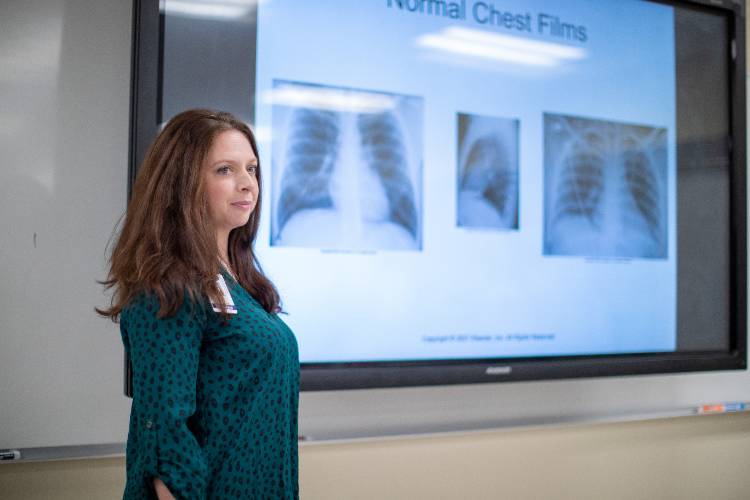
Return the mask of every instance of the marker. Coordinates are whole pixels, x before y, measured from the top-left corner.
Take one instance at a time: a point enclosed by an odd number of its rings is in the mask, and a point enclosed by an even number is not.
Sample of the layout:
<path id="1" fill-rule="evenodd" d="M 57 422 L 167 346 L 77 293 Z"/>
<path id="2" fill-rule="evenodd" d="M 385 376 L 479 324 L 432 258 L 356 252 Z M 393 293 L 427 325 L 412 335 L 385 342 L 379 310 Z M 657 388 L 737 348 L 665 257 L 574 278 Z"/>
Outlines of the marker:
<path id="1" fill-rule="evenodd" d="M 0 461 L 2 461 L 17 460 L 21 458 L 21 454 L 20 451 L 16 450 L 0 450 Z"/>
<path id="2" fill-rule="evenodd" d="M 725 411 L 728 412 L 735 412 L 744 411 L 750 409 L 746 403 L 728 403 L 724 405 L 725 407 Z"/>
<path id="3" fill-rule="evenodd" d="M 699 413 L 703 414 L 714 413 L 724 413 L 724 404 L 713 404 L 711 405 L 704 405 L 699 408 Z"/>

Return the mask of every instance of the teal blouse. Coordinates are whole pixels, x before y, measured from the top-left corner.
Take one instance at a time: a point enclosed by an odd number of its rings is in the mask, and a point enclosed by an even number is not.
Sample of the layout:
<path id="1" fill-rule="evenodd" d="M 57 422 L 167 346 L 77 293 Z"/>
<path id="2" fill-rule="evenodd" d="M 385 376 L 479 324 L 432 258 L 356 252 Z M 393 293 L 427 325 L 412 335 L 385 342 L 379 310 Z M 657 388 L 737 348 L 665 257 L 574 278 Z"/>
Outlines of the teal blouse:
<path id="1" fill-rule="evenodd" d="M 126 452 L 127 481 L 123 499 L 154 499 L 153 478 L 160 477 L 177 499 L 298 499 L 297 421 L 299 378 L 298 348 L 293 333 L 277 315 L 267 313 L 253 297 L 231 278 L 224 276 L 238 312 L 225 322 L 207 301 L 193 302 L 186 297 L 176 316 L 158 319 L 159 300 L 153 295 L 141 295 L 124 309 L 121 316 L 121 336 L 132 363 L 133 395 Z"/>

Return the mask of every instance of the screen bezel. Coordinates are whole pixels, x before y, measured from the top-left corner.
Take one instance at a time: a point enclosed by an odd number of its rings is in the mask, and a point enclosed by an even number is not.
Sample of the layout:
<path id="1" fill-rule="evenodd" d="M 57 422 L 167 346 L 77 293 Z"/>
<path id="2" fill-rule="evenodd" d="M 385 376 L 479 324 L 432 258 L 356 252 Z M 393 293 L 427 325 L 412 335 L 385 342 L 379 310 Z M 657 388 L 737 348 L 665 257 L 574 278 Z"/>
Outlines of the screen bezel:
<path id="1" fill-rule="evenodd" d="M 720 1 L 683 0 L 658 2 L 721 12 L 728 17 L 735 58 L 729 61 L 730 127 L 732 143 L 730 166 L 730 336 L 729 349 L 725 351 L 696 351 L 684 352 L 518 358 L 329 363 L 301 363 L 301 390 L 308 391 L 505 382 L 725 370 L 741 370 L 747 368 L 747 280 L 746 239 L 747 235 L 746 162 L 746 66 L 744 2 L 724 0 Z M 139 166 L 161 123 L 163 67 L 164 25 L 163 0 L 133 0 L 133 28 L 130 139 L 128 170 L 128 199 Z M 130 366 L 126 359 L 125 393 L 130 395 Z"/>

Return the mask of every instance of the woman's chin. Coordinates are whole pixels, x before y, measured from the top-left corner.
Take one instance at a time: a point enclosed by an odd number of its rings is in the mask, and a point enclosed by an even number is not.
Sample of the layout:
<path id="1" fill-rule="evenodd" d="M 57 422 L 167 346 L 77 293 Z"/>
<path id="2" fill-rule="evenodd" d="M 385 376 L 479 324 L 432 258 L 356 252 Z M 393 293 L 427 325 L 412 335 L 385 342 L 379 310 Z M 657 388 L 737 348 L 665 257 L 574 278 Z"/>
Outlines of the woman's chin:
<path id="1" fill-rule="evenodd" d="M 248 217 L 243 218 L 234 220 L 232 225 L 233 229 L 235 229 L 246 225 L 249 219 L 249 214 Z"/>

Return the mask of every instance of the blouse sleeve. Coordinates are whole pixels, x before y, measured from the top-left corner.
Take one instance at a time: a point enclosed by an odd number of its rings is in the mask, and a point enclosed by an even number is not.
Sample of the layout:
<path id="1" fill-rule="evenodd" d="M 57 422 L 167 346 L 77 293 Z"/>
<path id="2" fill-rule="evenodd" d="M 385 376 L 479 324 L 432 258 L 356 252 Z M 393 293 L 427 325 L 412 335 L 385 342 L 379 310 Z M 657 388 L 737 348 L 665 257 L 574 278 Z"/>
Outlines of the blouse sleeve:
<path id="1" fill-rule="evenodd" d="M 130 356 L 133 376 L 133 399 L 131 413 L 131 433 L 135 432 L 137 436 L 129 436 L 135 457 L 131 457 L 149 495 L 153 494 L 153 477 L 159 477 L 165 484 L 177 499 L 205 499 L 208 479 L 208 472 L 202 449 L 188 425 L 188 419 L 196 412 L 196 388 L 199 357 L 203 332 L 205 328 L 206 314 L 203 308 L 185 298 L 181 307 L 175 315 L 167 318 L 158 318 L 159 301 L 156 297 L 143 295 L 132 302 L 121 314 L 121 331 L 126 349 Z"/>

